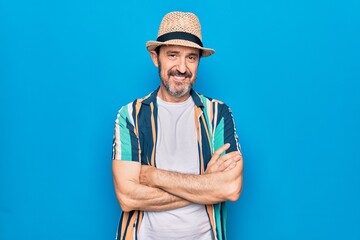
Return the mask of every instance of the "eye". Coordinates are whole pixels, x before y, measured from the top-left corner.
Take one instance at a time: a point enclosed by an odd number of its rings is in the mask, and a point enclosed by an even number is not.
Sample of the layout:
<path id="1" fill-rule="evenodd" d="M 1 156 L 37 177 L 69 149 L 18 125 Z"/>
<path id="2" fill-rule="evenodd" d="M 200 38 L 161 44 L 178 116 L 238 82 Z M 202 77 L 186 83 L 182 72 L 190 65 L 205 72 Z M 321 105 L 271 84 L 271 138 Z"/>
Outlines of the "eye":
<path id="1" fill-rule="evenodd" d="M 169 52 L 168 57 L 170 60 L 175 60 L 177 56 L 175 53 L 170 53 Z"/>
<path id="2" fill-rule="evenodd" d="M 198 57 L 195 55 L 192 55 L 188 56 L 188 58 L 189 62 L 193 62 L 197 61 Z"/>

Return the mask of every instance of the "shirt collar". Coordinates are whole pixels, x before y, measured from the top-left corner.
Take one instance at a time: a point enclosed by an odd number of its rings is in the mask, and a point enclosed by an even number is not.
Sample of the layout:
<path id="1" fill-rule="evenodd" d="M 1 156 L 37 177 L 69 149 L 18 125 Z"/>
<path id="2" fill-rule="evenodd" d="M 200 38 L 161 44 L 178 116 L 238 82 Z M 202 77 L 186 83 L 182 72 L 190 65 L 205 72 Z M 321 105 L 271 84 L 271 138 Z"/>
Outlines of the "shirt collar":
<path id="1" fill-rule="evenodd" d="M 142 103 L 148 105 L 153 102 L 154 103 L 156 103 L 156 99 L 159 89 L 158 87 L 157 89 L 150 94 L 146 97 L 143 100 L 142 98 Z M 202 107 L 204 106 L 199 95 L 195 90 L 191 89 L 190 91 L 190 95 L 193 99 L 194 102 L 197 107 Z"/>

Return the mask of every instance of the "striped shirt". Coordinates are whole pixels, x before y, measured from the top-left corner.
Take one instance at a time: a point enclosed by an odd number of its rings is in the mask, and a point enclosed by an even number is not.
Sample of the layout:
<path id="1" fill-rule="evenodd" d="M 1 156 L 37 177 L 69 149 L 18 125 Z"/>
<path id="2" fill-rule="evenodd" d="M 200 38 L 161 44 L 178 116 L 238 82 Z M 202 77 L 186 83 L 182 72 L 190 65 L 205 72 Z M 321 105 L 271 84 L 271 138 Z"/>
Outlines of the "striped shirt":
<path id="1" fill-rule="evenodd" d="M 145 97 L 137 100 L 122 107 L 119 111 L 116 119 L 113 146 L 113 160 L 120 160 L 137 161 L 144 165 L 151 165 L 156 167 L 156 159 L 155 159 L 157 131 L 157 104 L 156 100 L 158 89 Z M 204 173 L 214 151 L 226 143 L 230 143 L 230 147 L 226 152 L 236 151 L 240 151 L 240 147 L 236 133 L 235 125 L 231 111 L 227 105 L 220 101 L 206 97 L 193 90 L 190 93 L 195 104 L 194 108 L 195 114 L 195 122 L 199 155 L 199 170 L 200 174 Z M 138 231 L 143 217 L 143 211 L 134 210 L 129 212 L 123 212 L 119 224 L 116 239 L 128 240 L 137 238 Z M 213 205 L 206 205 L 206 209 L 213 232 L 216 240 L 226 240 L 226 209 L 225 202 L 221 202 Z"/>

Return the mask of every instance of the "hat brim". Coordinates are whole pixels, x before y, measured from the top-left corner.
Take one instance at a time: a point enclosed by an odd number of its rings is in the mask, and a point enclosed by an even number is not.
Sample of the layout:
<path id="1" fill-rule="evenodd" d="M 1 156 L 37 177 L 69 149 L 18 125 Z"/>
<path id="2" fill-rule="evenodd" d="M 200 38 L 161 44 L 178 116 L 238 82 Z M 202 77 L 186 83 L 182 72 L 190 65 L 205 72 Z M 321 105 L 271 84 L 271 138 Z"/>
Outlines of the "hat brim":
<path id="1" fill-rule="evenodd" d="M 201 56 L 203 57 L 207 57 L 215 53 L 215 50 L 210 48 L 206 48 L 202 47 L 195 43 L 190 41 L 179 39 L 174 39 L 167 41 L 163 42 L 155 41 L 149 41 L 146 43 L 146 47 L 149 52 L 154 50 L 158 47 L 164 45 L 182 46 L 195 48 L 201 50 L 202 52 Z"/>

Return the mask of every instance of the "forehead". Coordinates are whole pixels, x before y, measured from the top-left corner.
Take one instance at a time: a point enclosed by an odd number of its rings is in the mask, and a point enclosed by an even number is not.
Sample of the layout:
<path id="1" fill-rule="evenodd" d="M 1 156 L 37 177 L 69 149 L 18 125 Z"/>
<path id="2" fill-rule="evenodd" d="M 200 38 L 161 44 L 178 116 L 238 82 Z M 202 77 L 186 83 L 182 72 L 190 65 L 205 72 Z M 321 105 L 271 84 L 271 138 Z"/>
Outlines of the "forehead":
<path id="1" fill-rule="evenodd" d="M 185 54 L 199 54 L 200 52 L 200 50 L 195 48 L 183 46 L 171 45 L 163 45 L 162 47 L 161 45 L 160 52 L 168 53 L 166 52 L 177 52 Z"/>

